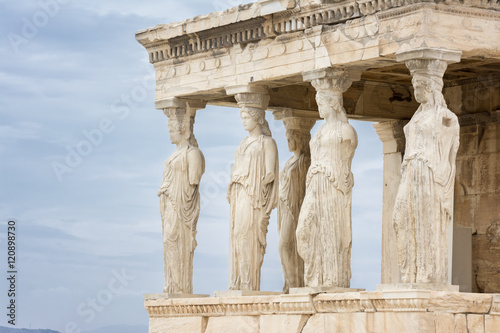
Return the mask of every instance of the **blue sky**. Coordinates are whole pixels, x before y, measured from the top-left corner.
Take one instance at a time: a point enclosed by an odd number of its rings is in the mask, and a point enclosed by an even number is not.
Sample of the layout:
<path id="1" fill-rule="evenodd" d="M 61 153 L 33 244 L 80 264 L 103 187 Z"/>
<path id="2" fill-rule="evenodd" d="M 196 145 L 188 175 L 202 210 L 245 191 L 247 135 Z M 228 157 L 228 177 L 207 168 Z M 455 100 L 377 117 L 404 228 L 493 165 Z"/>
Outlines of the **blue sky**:
<path id="1" fill-rule="evenodd" d="M 159 205 L 157 191 L 161 183 L 163 162 L 175 150 L 169 141 L 166 116 L 154 108 L 153 66 L 148 63 L 147 53 L 135 40 L 135 31 L 162 23 L 173 22 L 237 5 L 240 0 L 192 1 L 155 0 L 146 2 L 133 0 L 120 1 L 72 0 L 10 1 L 0 0 L 0 220 L 0 248 L 5 249 L 6 221 L 16 219 L 18 226 L 18 327 L 48 328 L 67 332 L 74 326 L 84 331 L 115 324 L 147 325 L 147 314 L 143 307 L 142 294 L 161 292 L 163 285 L 163 267 Z M 229 169 L 236 147 L 245 136 L 237 109 L 209 107 L 197 113 L 195 133 L 206 158 L 207 168 L 202 180 L 202 210 L 198 225 L 198 247 L 195 254 L 194 292 L 208 294 L 227 288 L 229 206 L 225 198 Z M 354 159 L 352 287 L 373 290 L 380 279 L 380 260 L 382 193 L 382 146 L 371 123 L 351 121 L 359 134 L 359 145 Z M 282 287 L 282 273 L 277 247 L 276 215 L 274 211 L 269 228 L 268 247 L 262 271 L 262 289 L 279 291 Z M 286 146 L 283 125 L 267 114 L 278 147 L 281 166 L 290 156 Z M 0 284 L 1 303 L 6 304 L 6 281 Z M 71 168 L 54 170 L 70 158 Z M 86 156 L 75 158 L 74 151 Z M 3 314 L 0 325 L 7 325 Z"/>

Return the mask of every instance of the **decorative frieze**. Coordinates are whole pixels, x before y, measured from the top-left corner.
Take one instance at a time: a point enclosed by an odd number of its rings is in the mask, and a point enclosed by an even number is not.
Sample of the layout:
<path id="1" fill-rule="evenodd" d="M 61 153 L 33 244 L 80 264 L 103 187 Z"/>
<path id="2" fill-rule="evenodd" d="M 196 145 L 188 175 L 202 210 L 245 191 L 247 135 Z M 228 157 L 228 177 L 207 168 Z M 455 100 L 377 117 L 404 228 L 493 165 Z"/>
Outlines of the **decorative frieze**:
<path id="1" fill-rule="evenodd" d="M 362 312 L 366 310 L 370 311 L 374 309 L 371 300 L 361 298 L 360 293 L 341 293 L 331 294 L 325 293 L 327 294 L 320 294 L 314 298 L 314 305 L 317 312 L 321 313 L 354 312 Z"/>
<path id="2" fill-rule="evenodd" d="M 500 295 L 482 295 L 465 293 L 416 290 L 339 293 L 322 293 L 315 295 L 287 295 L 259 296 L 195 298 L 189 299 L 165 299 L 160 295 L 147 295 L 145 306 L 151 318 L 186 317 L 250 316 L 271 315 L 313 315 L 323 313 L 354 313 L 393 312 L 397 313 L 406 312 L 428 312 L 451 313 L 457 314 L 466 313 L 500 315 Z"/>
<path id="3" fill-rule="evenodd" d="M 405 13 L 409 10 L 416 10 L 417 7 L 407 7 L 414 4 L 424 4 L 429 2 L 422 0 L 360 0 L 338 3 L 324 4 L 320 7 L 316 6 L 307 6 L 299 10 L 295 9 L 268 14 L 263 10 L 260 16 L 254 16 L 242 21 L 228 20 L 228 24 L 213 27 L 208 24 L 197 24 L 200 30 L 186 32 L 179 30 L 178 35 L 170 38 L 151 41 L 146 37 L 149 31 L 142 31 L 137 34 L 137 40 L 148 49 L 150 62 L 155 63 L 163 61 L 226 48 L 238 44 L 255 43 L 268 38 L 272 38 L 305 30 L 316 26 L 327 25 L 336 25 L 352 19 L 368 16 L 380 12 L 385 13 L 379 17 L 383 19 L 399 14 L 389 9 L 403 8 Z M 500 4 L 494 0 L 480 0 L 474 2 L 474 7 L 479 8 L 496 9 L 500 8 Z M 230 16 L 234 15 L 233 11 L 221 13 L 219 21 L 224 21 L 224 15 Z M 193 22 L 180 22 L 178 26 L 197 25 Z M 165 29 L 173 29 L 169 26 L 161 26 L 156 29 L 161 33 Z M 447 0 L 446 4 L 462 4 L 457 0 Z M 435 0 L 436 4 L 443 2 Z M 468 9 L 463 9 L 468 13 Z"/>
<path id="4" fill-rule="evenodd" d="M 381 297 L 375 297 L 372 302 L 377 312 L 427 312 L 429 305 L 429 300 L 431 293 L 430 291 L 422 291 L 417 290 L 413 291 L 383 291 Z"/>

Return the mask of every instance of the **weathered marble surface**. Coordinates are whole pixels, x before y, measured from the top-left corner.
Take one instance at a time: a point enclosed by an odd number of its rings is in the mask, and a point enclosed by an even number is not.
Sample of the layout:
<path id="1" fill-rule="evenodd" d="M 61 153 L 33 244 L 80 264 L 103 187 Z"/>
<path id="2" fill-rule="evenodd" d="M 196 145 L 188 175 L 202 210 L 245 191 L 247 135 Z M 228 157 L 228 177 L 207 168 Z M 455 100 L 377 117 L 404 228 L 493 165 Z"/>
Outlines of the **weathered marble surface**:
<path id="1" fill-rule="evenodd" d="M 150 333 L 158 333 L 169 332 L 169 328 L 186 328 L 195 333 L 218 332 L 313 332 L 347 332 L 366 333 L 370 332 L 461 333 L 468 332 L 497 333 L 500 323 L 500 315 L 492 313 L 492 295 L 485 295 L 422 291 L 400 291 L 387 292 L 359 292 L 336 294 L 323 293 L 316 295 L 288 295 L 185 299 L 146 299 L 145 304 L 150 316 Z"/>
<path id="2" fill-rule="evenodd" d="M 500 280 L 497 275 L 500 270 L 500 222 L 500 208 L 498 204 L 500 197 L 500 111 L 490 113 L 484 113 L 461 122 L 461 144 L 457 158 L 457 170 L 455 190 L 455 224 L 472 229 L 472 257 L 473 275 L 472 292 L 500 293 Z M 476 84 L 471 86 L 478 90 L 485 89 L 483 84 Z"/>
<path id="3" fill-rule="evenodd" d="M 311 138 L 310 131 L 316 120 L 307 119 L 296 117 L 289 117 L 283 119 L 286 130 L 286 136 L 289 150 L 294 154 L 285 164 L 280 173 L 280 190 L 278 206 L 278 224 L 279 244 L 278 244 L 284 276 L 284 284 L 283 291 L 287 293 L 290 288 L 304 287 L 304 263 L 297 251 L 296 230 L 301 207 L 305 195 L 306 185 L 306 177 L 311 161 L 309 143 Z"/>
<path id="4" fill-rule="evenodd" d="M 453 218 L 453 195 L 456 165 L 455 160 L 459 145 L 459 125 L 457 116 L 448 109 L 442 94 L 443 82 L 442 78 L 448 64 L 436 54 L 456 54 L 445 50 L 424 49 L 410 54 L 400 54 L 399 58 L 404 58 L 411 73 L 416 99 L 421 105 L 404 129 L 406 141 L 405 153 L 401 169 L 401 180 L 397 194 L 393 214 L 393 225 L 395 230 L 402 283 L 426 283 L 449 284 L 450 274 L 449 249 L 452 238 L 450 234 Z"/>
<path id="5" fill-rule="evenodd" d="M 167 293 L 182 294 L 193 294 L 193 288 L 192 282 L 193 276 L 193 258 L 196 245 L 196 228 L 200 210 L 200 199 L 199 186 L 205 167 L 204 156 L 199 148 L 193 133 L 194 118 L 197 110 L 187 104 L 182 107 L 176 106 L 165 109 L 165 113 L 168 117 L 168 125 L 171 142 L 177 146 L 175 152 L 165 161 L 163 176 L 163 181 L 158 193 L 160 200 L 161 215 L 162 219 L 165 284 L 163 291 Z"/>
<path id="6" fill-rule="evenodd" d="M 311 141 L 311 165 L 307 173 L 306 193 L 301 209 L 296 233 L 298 251 L 304 262 L 304 282 L 307 287 L 330 286 L 349 288 L 351 275 L 350 265 L 352 240 L 351 213 L 352 190 L 354 179 L 351 170 L 351 163 L 357 144 L 357 135 L 354 129 L 348 122 L 343 105 L 342 93 L 351 85 L 351 79 L 346 71 L 329 69 L 305 74 L 306 79 L 310 78 L 317 91 L 317 100 L 320 116 L 326 120 Z"/>
<path id="7" fill-rule="evenodd" d="M 232 171 L 227 196 L 230 206 L 230 251 L 229 290 L 260 290 L 260 271 L 263 261 L 266 248 L 266 237 L 271 211 L 277 206 L 279 186 L 279 165 L 277 147 L 275 142 L 272 138 L 268 123 L 265 118 L 265 111 L 269 97 L 261 93 L 240 93 L 235 96 L 241 107 L 241 115 L 244 129 L 249 132 L 249 136 L 242 140 L 235 153 L 235 161 Z"/>
<path id="8" fill-rule="evenodd" d="M 403 130 L 403 126 L 408 122 L 405 121 L 390 121 L 377 123 L 373 125 L 380 139 L 383 143 L 384 162 L 383 169 L 383 179 L 382 242 L 381 271 L 381 284 L 395 284 L 399 282 L 400 276 L 400 271 L 398 263 L 398 255 L 395 231 L 393 227 L 392 218 L 396 197 L 401 178 L 401 165 L 404 153 L 405 143 L 405 138 Z"/>

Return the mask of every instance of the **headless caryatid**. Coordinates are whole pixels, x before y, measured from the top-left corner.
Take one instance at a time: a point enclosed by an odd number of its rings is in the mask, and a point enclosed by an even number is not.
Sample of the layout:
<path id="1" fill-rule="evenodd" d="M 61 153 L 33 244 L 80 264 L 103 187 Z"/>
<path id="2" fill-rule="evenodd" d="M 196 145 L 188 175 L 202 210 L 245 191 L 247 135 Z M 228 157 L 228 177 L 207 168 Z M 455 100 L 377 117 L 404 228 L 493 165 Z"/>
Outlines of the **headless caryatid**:
<path id="1" fill-rule="evenodd" d="M 165 162 L 163 176 L 163 181 L 159 192 L 163 231 L 163 243 L 165 271 L 165 283 L 164 292 L 174 294 L 193 294 L 193 288 L 192 282 L 193 276 L 193 257 L 196 246 L 196 228 L 200 210 L 200 203 L 199 184 L 205 168 L 204 156 L 198 146 L 193 133 L 195 110 L 183 108 L 169 108 L 164 111 L 169 120 L 168 125 L 171 143 L 178 145 L 175 151 Z"/>
<path id="2" fill-rule="evenodd" d="M 352 189 L 354 183 L 351 168 L 351 163 L 357 144 L 357 135 L 354 129 L 348 122 L 344 108 L 342 94 L 350 86 L 351 82 L 346 72 L 330 70 L 321 78 L 313 79 L 312 83 L 317 91 L 316 99 L 318 104 L 320 116 L 326 120 L 310 142 L 311 154 L 311 165 L 307 173 L 306 193 L 299 216 L 298 227 L 296 232 L 298 251 L 304 262 L 304 282 L 307 287 L 332 287 L 349 288 L 351 273 L 350 265 L 352 237 L 351 224 L 351 211 Z"/>
<path id="3" fill-rule="evenodd" d="M 448 261 L 449 228 L 452 222 L 453 212 L 453 198 L 455 175 L 455 161 L 459 143 L 459 125 L 457 116 L 448 109 L 442 94 L 443 82 L 442 78 L 447 66 L 444 60 L 414 59 L 406 62 L 411 72 L 415 98 L 421 104 L 409 123 L 404 128 L 406 146 L 402 169 L 402 176 L 395 203 L 393 214 L 393 224 L 396 234 L 400 271 L 401 270 L 401 283 L 436 284 L 445 285 L 449 284 Z"/>
<path id="4" fill-rule="evenodd" d="M 279 163 L 276 144 L 271 135 L 268 124 L 265 118 L 265 109 L 269 96 L 256 94 L 239 94 L 235 96 L 241 107 L 241 115 L 244 129 L 249 132 L 249 136 L 242 141 L 235 152 L 235 161 L 232 171 L 227 197 L 230 204 L 230 252 L 229 290 L 245 290 L 256 291 L 260 290 L 260 272 L 266 248 L 266 237 L 271 211 L 277 206 L 278 192 Z M 255 98 L 267 100 L 261 107 L 252 106 Z"/>
<path id="5" fill-rule="evenodd" d="M 278 221 L 279 249 L 284 277 L 284 284 L 283 291 L 288 292 L 290 288 L 298 288 L 304 286 L 304 263 L 297 251 L 296 230 L 301 206 L 305 195 L 306 185 L 306 177 L 311 161 L 309 143 L 311 138 L 310 131 L 316 120 L 294 117 L 283 118 L 283 120 L 286 130 L 286 136 L 290 152 L 295 153 L 285 164 L 280 174 L 280 187 L 278 207 Z"/>

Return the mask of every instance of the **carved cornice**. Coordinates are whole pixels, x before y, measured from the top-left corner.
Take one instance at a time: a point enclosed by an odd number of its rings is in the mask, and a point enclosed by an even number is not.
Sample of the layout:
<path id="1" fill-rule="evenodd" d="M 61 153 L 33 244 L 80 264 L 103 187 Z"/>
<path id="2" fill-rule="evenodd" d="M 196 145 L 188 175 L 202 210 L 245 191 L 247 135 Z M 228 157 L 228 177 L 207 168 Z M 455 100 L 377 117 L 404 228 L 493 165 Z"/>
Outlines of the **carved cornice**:
<path id="1" fill-rule="evenodd" d="M 359 312 L 423 312 L 436 311 L 452 313 L 480 313 L 484 314 L 491 312 L 500 313 L 500 298 L 487 294 L 477 294 L 423 290 L 400 290 L 402 291 L 384 292 L 379 291 L 373 292 L 325 293 L 314 295 L 287 295 L 265 296 L 222 297 L 182 299 L 162 299 L 161 295 L 156 299 L 149 298 L 145 300 L 145 306 L 151 318 L 158 317 L 179 317 L 202 316 L 210 317 L 223 316 L 246 316 L 282 314 L 287 315 L 326 313 Z"/>
<path id="2" fill-rule="evenodd" d="M 216 299 L 209 299 L 208 303 L 205 299 L 199 299 L 198 305 L 190 299 L 186 304 L 182 304 L 183 300 L 170 302 L 166 301 L 161 304 L 151 304 L 152 302 L 145 301 L 146 309 L 151 317 L 205 316 L 242 316 L 261 315 L 284 314 L 312 314 L 316 312 L 312 301 L 311 296 L 303 296 L 295 301 L 288 301 L 279 296 L 274 299 L 270 300 L 266 297 L 252 297 L 253 301 L 243 300 L 239 301 L 235 300 L 230 300 L 214 303 L 209 301 Z"/>
<path id="3" fill-rule="evenodd" d="M 163 40 L 157 40 L 161 29 L 179 29 L 180 23 L 176 25 L 162 26 L 137 33 L 137 38 L 146 48 L 150 56 L 150 62 L 155 63 L 163 61 L 226 48 L 239 44 L 254 43 L 267 38 L 272 38 L 306 30 L 317 26 L 338 24 L 350 20 L 377 13 L 378 19 L 383 19 L 400 16 L 427 7 L 437 11 L 458 15 L 467 15 L 496 18 L 500 17 L 500 4 L 495 0 L 480 0 L 466 5 L 462 0 L 436 0 L 432 1 L 424 0 L 359 0 L 357 1 L 346 1 L 301 8 L 300 11 L 290 10 L 268 15 L 252 17 L 247 20 L 230 23 L 203 30 L 183 34 Z M 219 13 L 219 20 L 223 21 L 224 13 Z M 150 34 L 153 41 L 143 38 Z M 192 20 L 183 25 L 194 24 Z M 483 9 L 495 9 L 487 12 Z M 452 7 L 448 5 L 456 5 Z"/>

